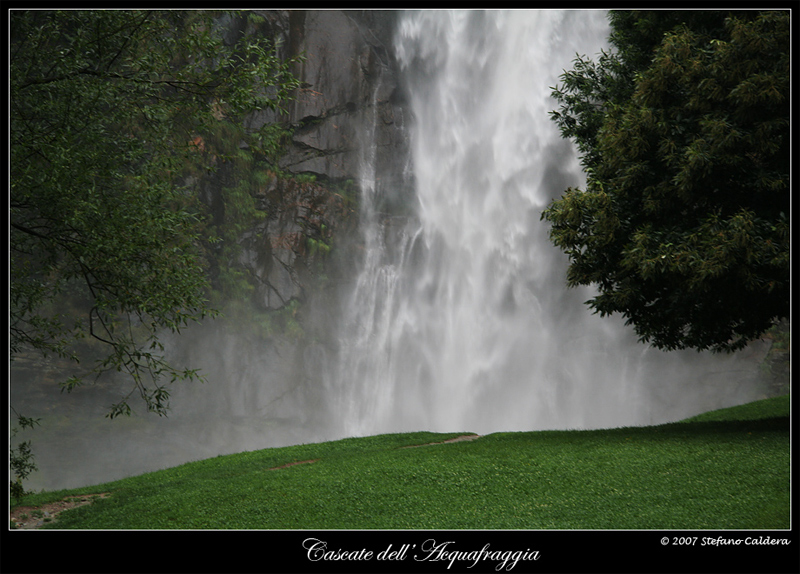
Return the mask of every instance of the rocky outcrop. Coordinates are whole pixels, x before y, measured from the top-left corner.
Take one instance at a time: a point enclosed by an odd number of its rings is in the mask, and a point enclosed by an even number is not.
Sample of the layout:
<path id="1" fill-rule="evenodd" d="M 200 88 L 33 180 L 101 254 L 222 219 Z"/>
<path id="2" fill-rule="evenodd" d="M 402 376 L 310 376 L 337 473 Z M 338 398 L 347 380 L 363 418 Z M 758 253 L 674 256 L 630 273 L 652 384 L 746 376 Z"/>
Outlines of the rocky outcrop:
<path id="1" fill-rule="evenodd" d="M 332 180 L 355 179 L 361 177 L 364 159 L 374 163 L 375 170 L 391 185 L 401 185 L 405 169 L 407 145 L 404 128 L 405 112 L 391 47 L 395 11 L 293 11 L 289 13 L 291 55 L 304 55 L 304 60 L 296 72 L 303 85 L 291 109 L 291 122 L 296 127 L 290 150 L 283 160 L 283 166 L 295 173 L 312 173 Z"/>

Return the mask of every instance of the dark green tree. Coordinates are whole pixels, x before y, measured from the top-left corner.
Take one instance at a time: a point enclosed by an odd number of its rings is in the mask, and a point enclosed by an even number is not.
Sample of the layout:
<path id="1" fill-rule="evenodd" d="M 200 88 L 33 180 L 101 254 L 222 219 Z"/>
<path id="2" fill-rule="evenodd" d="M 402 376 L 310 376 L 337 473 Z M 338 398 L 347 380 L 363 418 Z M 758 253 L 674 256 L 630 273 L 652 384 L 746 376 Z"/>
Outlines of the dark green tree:
<path id="1" fill-rule="evenodd" d="M 597 62 L 580 57 L 552 93 L 562 106 L 551 114 L 564 136 L 576 141 L 587 177 L 586 189 L 569 189 L 543 212 L 542 218 L 551 224 L 550 239 L 570 257 L 566 283 L 571 286 L 594 284 L 600 293 L 586 303 L 602 316 L 620 312 L 642 340 L 662 349 L 737 350 L 764 333 L 777 318 L 788 317 L 790 286 L 789 216 L 790 118 L 789 11 L 726 12 L 722 11 L 615 11 L 610 13 L 612 51 L 601 54 Z"/>
<path id="2" fill-rule="evenodd" d="M 84 374 L 64 381 L 62 388 L 69 391 L 86 378 L 111 370 L 130 374 L 132 390 L 110 409 L 109 417 L 130 412 L 129 398 L 138 393 L 149 410 L 163 415 L 168 408 L 169 382 L 199 377 L 195 370 L 173 367 L 165 359 L 159 336 L 164 330 L 175 331 L 216 312 L 209 307 L 203 240 L 208 238 L 205 210 L 197 198 L 196 175 L 214 170 L 223 159 L 212 153 L 198 153 L 208 134 L 220 132 L 219 125 L 243 126 L 246 114 L 256 110 L 277 110 L 299 84 L 266 38 L 242 32 L 256 17 L 197 11 L 139 11 L 117 10 L 65 11 L 15 10 L 10 12 L 10 347 L 11 358 L 26 349 L 81 360 L 76 341 L 87 348 L 104 350 Z M 268 126 L 256 133 L 235 130 L 252 150 L 272 148 L 277 132 Z"/>

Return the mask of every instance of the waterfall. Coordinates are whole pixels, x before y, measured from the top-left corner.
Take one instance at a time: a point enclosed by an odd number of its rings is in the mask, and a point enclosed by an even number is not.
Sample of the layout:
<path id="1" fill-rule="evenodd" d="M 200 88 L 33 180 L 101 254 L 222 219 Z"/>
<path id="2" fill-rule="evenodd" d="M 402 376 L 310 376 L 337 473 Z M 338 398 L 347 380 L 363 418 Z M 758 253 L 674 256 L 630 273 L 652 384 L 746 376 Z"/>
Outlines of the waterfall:
<path id="1" fill-rule="evenodd" d="M 584 179 L 572 145 L 562 139 L 547 113 L 557 106 L 549 92 L 578 53 L 595 57 L 604 46 L 609 31 L 605 11 L 448 11 L 428 10 L 403 14 L 396 36 L 396 55 L 406 78 L 413 121 L 411 136 L 413 178 L 416 184 L 414 214 L 404 217 L 379 212 L 380 196 L 367 149 L 362 184 L 362 230 L 365 252 L 362 269 L 346 307 L 339 366 L 328 377 L 326 389 L 339 434 L 358 435 L 418 430 L 487 432 L 552 428 L 587 428 L 646 424 L 698 412 L 709 395 L 723 401 L 726 390 L 716 386 L 698 388 L 701 364 L 716 371 L 728 369 L 727 359 L 682 353 L 665 354 L 641 344 L 619 319 L 594 317 L 583 303 L 593 293 L 588 289 L 565 289 L 566 258 L 548 241 L 546 225 L 539 219 L 543 208 L 569 186 L 583 185 Z"/>

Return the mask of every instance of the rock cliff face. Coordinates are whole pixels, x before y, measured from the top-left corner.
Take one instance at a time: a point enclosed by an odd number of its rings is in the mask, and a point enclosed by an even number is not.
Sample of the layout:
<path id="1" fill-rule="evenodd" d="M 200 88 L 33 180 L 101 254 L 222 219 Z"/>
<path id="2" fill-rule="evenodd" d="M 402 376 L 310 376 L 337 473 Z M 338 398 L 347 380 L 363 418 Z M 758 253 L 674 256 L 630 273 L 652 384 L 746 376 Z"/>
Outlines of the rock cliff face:
<path id="1" fill-rule="evenodd" d="M 248 129 L 256 130 L 266 124 L 278 122 L 291 128 L 292 135 L 279 162 L 280 170 L 303 177 L 299 180 L 275 178 L 257 193 L 260 209 L 267 213 L 267 219 L 241 237 L 242 252 L 238 261 L 257 282 L 258 299 L 265 309 L 280 309 L 290 301 L 304 296 L 304 276 L 308 274 L 307 255 L 317 247 L 327 248 L 335 235 L 341 241 L 354 226 L 345 224 L 343 217 L 357 214 L 358 183 L 367 167 L 374 178 L 375 191 L 389 202 L 399 201 L 410 193 L 405 176 L 408 154 L 404 100 L 391 47 L 396 11 L 291 10 L 287 11 L 257 11 L 264 20 L 258 25 L 246 20 L 221 22 L 232 42 L 240 34 L 266 35 L 274 39 L 282 58 L 303 57 L 293 71 L 302 83 L 296 98 L 288 107 L 288 116 L 267 110 L 252 115 L 248 120 Z M 211 181 L 206 193 L 207 202 L 217 213 L 220 202 L 215 192 L 215 183 Z"/>
<path id="2" fill-rule="evenodd" d="M 359 177 L 364 152 L 375 144 L 377 153 L 376 169 L 394 184 L 401 182 L 405 165 L 406 147 L 403 102 L 391 49 L 393 25 L 396 13 L 388 11 L 291 11 L 289 15 L 291 55 L 305 54 L 305 60 L 297 73 L 303 83 L 303 88 L 291 111 L 293 125 L 297 126 L 290 151 L 284 160 L 285 167 L 296 173 L 313 173 L 335 180 Z M 370 134 L 374 141 L 363 141 L 364 133 Z"/>

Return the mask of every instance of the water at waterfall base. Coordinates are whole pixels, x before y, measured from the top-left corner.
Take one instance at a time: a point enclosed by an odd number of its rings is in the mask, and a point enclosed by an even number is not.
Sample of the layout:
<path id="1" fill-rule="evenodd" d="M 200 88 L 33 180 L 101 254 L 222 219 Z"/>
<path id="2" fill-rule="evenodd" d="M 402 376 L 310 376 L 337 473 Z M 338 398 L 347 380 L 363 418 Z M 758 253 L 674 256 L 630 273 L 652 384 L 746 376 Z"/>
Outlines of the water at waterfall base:
<path id="1" fill-rule="evenodd" d="M 399 20 L 395 48 L 409 98 L 411 156 L 407 173 L 415 190 L 399 214 L 381 211 L 393 190 L 384 188 L 372 162 L 375 142 L 364 145 L 361 214 L 364 255 L 359 272 L 338 311 L 335 349 L 309 345 L 300 364 L 282 362 L 280 349 L 265 349 L 233 332 L 204 329 L 172 343 L 209 376 L 207 384 L 182 384 L 174 389 L 172 414 L 167 419 L 144 414 L 110 421 L 102 417 L 118 396 L 116 383 L 60 397 L 56 385 L 25 385 L 28 373 L 43 381 L 37 368 L 12 372 L 12 404 L 28 416 L 44 416 L 43 427 L 23 436 L 32 439 L 40 471 L 30 477 L 28 488 L 49 490 L 94 484 L 220 454 L 346 437 L 421 430 L 486 433 L 551 429 L 578 429 L 656 424 L 761 398 L 756 361 L 744 353 L 726 356 L 681 352 L 665 353 L 641 344 L 620 319 L 593 316 L 583 302 L 591 297 L 591 289 L 565 289 L 566 258 L 549 242 L 540 212 L 567 187 L 583 185 L 583 176 L 572 144 L 562 139 L 547 114 L 557 105 L 548 94 L 577 54 L 596 55 L 604 45 L 609 29 L 603 11 L 434 11 L 406 12 Z M 365 134 L 375 118 L 365 117 Z M 47 412 L 37 412 L 35 406 L 47 403 Z"/>

